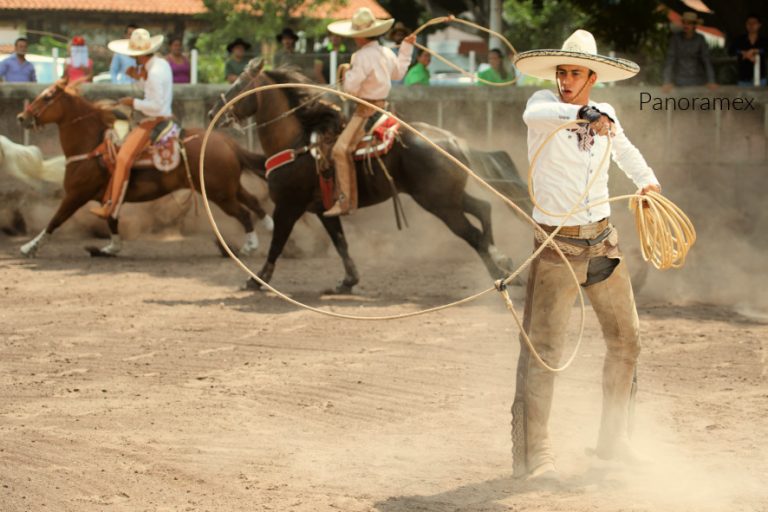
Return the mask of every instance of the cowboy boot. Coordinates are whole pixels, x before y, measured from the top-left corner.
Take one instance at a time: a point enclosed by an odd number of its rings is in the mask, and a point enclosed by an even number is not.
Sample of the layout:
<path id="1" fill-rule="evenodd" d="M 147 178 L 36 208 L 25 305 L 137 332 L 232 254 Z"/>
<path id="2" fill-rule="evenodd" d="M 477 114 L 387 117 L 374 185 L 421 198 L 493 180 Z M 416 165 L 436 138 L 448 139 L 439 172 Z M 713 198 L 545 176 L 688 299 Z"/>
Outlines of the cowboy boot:
<path id="1" fill-rule="evenodd" d="M 629 440 L 629 412 L 637 359 L 640 351 L 639 340 L 639 323 L 629 275 L 625 262 L 622 261 L 608 278 L 585 289 L 600 323 L 607 347 L 603 370 L 603 405 L 600 430 L 595 454 L 602 459 L 613 459 L 631 463 L 642 461 L 641 457 L 632 450 Z"/>

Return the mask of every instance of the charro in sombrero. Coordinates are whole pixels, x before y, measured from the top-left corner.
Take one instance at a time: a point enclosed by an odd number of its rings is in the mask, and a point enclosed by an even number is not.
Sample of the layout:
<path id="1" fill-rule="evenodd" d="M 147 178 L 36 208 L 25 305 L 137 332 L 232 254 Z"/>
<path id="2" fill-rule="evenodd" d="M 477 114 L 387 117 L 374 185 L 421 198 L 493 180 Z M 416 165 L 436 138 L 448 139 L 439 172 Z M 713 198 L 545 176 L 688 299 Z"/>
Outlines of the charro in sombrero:
<path id="1" fill-rule="evenodd" d="M 564 43 L 561 49 L 549 49 L 533 50 L 520 53 L 515 57 L 514 64 L 521 73 L 540 79 L 555 80 L 557 66 L 564 65 L 573 65 L 586 67 L 596 73 L 598 82 L 608 82 L 621 80 L 629 78 L 638 73 L 640 68 L 637 64 L 629 60 L 599 55 L 593 35 L 588 31 L 579 29 L 574 32 Z"/>
<path id="2" fill-rule="evenodd" d="M 153 54 L 159 50 L 165 37 L 161 35 L 151 36 L 147 30 L 142 28 L 137 28 L 131 34 L 130 39 L 120 39 L 112 41 L 108 43 L 108 48 L 115 53 L 131 56 L 136 56 Z"/>
<path id="3" fill-rule="evenodd" d="M 353 38 L 357 37 L 364 38 L 370 38 L 379 36 L 388 32 L 392 27 L 395 22 L 393 18 L 385 20 L 381 20 L 377 19 L 369 8 L 362 7 L 355 12 L 350 20 L 339 21 L 331 23 L 328 27 L 329 32 L 345 37 Z"/>

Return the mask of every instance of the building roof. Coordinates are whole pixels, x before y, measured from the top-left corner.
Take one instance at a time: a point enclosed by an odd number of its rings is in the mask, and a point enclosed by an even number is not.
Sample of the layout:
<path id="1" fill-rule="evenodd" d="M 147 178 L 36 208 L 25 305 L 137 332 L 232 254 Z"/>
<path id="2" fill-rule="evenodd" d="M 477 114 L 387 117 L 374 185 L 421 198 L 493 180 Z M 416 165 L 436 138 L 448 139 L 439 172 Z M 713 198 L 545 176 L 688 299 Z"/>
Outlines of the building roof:
<path id="1" fill-rule="evenodd" d="M 0 10 L 33 11 L 80 11 L 122 13 L 134 13 L 176 15 L 194 15 L 204 13 L 206 9 L 202 0 L 26 0 L 0 0 Z M 325 4 L 315 7 L 311 7 L 312 1 L 307 2 L 307 6 L 297 9 L 294 14 L 296 17 L 305 16 L 316 18 L 326 18 L 339 19 L 350 18 L 359 7 L 369 7 L 378 18 L 389 18 L 390 14 L 375 0 L 350 0 L 343 5 L 335 7 Z"/>
<path id="2" fill-rule="evenodd" d="M 192 15 L 207 12 L 202 0 L 173 0 L 169 1 L 133 0 L 0 0 L 0 10 L 45 11 L 88 11 L 92 12 L 131 13 L 183 15 Z"/>
<path id="3" fill-rule="evenodd" d="M 315 7 L 309 2 L 295 11 L 293 15 L 297 17 L 304 16 L 321 19 L 334 19 L 338 20 L 351 18 L 356 10 L 363 7 L 368 7 L 378 19 L 387 19 L 391 17 L 390 13 L 385 9 L 375 0 L 349 0 L 343 4 L 335 6 L 321 3 L 319 6 Z"/>

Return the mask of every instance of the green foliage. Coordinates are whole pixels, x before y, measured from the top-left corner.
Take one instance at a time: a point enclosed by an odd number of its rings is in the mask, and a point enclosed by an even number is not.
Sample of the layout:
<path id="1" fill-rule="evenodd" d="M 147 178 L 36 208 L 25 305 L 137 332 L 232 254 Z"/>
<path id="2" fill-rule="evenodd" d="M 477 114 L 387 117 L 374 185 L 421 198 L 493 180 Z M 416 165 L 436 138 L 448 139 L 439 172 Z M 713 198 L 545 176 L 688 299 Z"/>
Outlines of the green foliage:
<path id="1" fill-rule="evenodd" d="M 241 37 L 255 46 L 250 50 L 256 54 L 260 53 L 261 41 L 274 45 L 276 35 L 286 26 L 290 26 L 296 30 L 303 30 L 310 36 L 323 34 L 329 21 L 310 18 L 292 19 L 289 14 L 299 7 L 306 4 L 311 9 L 324 8 L 330 5 L 343 5 L 347 0 L 314 0 L 310 3 L 306 0 L 203 0 L 208 12 L 199 16 L 208 22 L 213 29 L 199 35 L 196 41 L 196 46 L 200 52 L 199 65 L 200 82 L 223 82 L 224 64 L 227 60 L 226 45 L 237 37 Z"/>
<path id="2" fill-rule="evenodd" d="M 633 82 L 660 83 L 667 42 L 669 35 L 665 14 L 656 0 L 504 0 L 504 18 L 508 28 L 506 34 L 518 51 L 540 48 L 560 48 L 564 40 L 576 29 L 581 28 L 591 31 L 597 40 L 598 51 L 605 54 L 615 50 L 618 56 L 636 61 L 641 67 L 641 73 Z"/>
<path id="3" fill-rule="evenodd" d="M 507 27 L 505 34 L 518 51 L 524 51 L 532 49 L 560 48 L 563 42 L 575 29 L 584 26 L 587 22 L 590 16 L 572 3 L 555 0 L 505 0 L 503 6 L 503 16 Z"/>

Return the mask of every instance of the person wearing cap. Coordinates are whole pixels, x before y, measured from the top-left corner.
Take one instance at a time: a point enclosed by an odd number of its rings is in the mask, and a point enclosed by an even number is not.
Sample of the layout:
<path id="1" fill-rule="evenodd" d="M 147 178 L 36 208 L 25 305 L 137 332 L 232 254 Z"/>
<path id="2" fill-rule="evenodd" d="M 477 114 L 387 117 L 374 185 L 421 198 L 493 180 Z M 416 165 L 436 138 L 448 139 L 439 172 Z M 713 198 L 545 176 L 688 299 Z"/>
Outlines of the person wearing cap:
<path id="1" fill-rule="evenodd" d="M 296 64 L 296 54 L 295 47 L 299 37 L 290 27 L 285 27 L 276 37 L 276 39 L 280 45 L 274 56 L 274 67 L 277 67 Z"/>
<path id="2" fill-rule="evenodd" d="M 696 32 L 696 27 L 703 22 L 694 12 L 684 12 L 681 18 L 683 28 L 682 32 L 673 33 L 669 41 L 663 75 L 663 83 L 662 89 L 667 93 L 675 86 L 694 86 L 705 85 L 710 89 L 717 89 L 714 70 L 710 60 L 708 44 L 702 35 Z"/>
<path id="3" fill-rule="evenodd" d="M 640 70 L 635 62 L 598 55 L 594 36 L 585 30 L 576 30 L 565 42 L 560 50 L 533 50 L 516 55 L 515 64 L 521 72 L 539 79 L 556 81 L 556 90 L 538 90 L 528 100 L 523 116 L 528 132 L 529 160 L 541 148 L 533 173 L 533 190 L 538 206 L 534 207 L 533 218 L 546 234 L 563 224 L 555 242 L 568 259 L 599 320 L 607 348 L 603 370 L 603 403 L 601 424 L 595 453 L 599 458 L 635 463 L 640 461 L 628 440 L 628 414 L 637 358 L 640 350 L 638 319 L 628 270 L 617 244 L 618 234 L 609 222 L 610 208 L 608 203 L 596 204 L 608 198 L 608 168 L 599 166 L 611 136 L 611 157 L 643 193 L 661 190 L 656 175 L 627 137 L 613 107 L 590 99 L 591 91 L 596 82 L 611 82 L 632 77 Z M 517 367 L 516 388 L 512 411 L 513 468 L 515 477 L 534 478 L 557 477 L 554 456 L 548 433 L 548 421 L 552 402 L 555 373 L 543 368 L 536 360 L 520 335 L 521 350 Z M 550 366 L 558 367 L 563 352 L 566 327 L 578 290 L 567 266 L 550 245 L 532 262 L 528 279 L 524 318 L 524 328 L 538 354 Z M 588 124 L 580 124 L 559 132 L 547 143 L 547 138 L 566 121 L 586 120 Z M 536 229 L 535 246 L 539 247 L 545 236 Z M 565 218 L 574 206 L 579 210 Z M 593 183 L 585 195 L 587 183 Z"/>
<path id="4" fill-rule="evenodd" d="M 35 69 L 32 63 L 26 59 L 28 44 L 28 40 L 23 37 L 18 37 L 14 44 L 14 54 L 10 55 L 0 63 L 0 80 L 7 82 L 36 82 L 37 80 Z"/>
<path id="5" fill-rule="evenodd" d="M 395 56 L 391 49 L 381 46 L 376 38 L 388 32 L 394 23 L 394 19 L 378 20 L 369 8 L 358 8 L 350 20 L 333 22 L 328 27 L 328 31 L 354 40 L 359 49 L 351 56 L 351 65 L 342 67 L 342 86 L 344 91 L 367 101 L 381 108 L 385 108 L 387 98 L 391 89 L 391 80 L 401 80 L 406 74 L 411 58 L 415 36 L 411 34 L 402 41 L 399 55 Z M 357 207 L 357 195 L 356 172 L 352 154 L 356 145 L 364 134 L 364 124 L 376 111 L 364 105 L 358 103 L 354 112 L 333 147 L 332 154 L 335 165 L 338 197 L 334 205 L 323 214 L 328 217 L 348 214 Z"/>
<path id="6" fill-rule="evenodd" d="M 93 76 L 93 61 L 89 58 L 88 51 L 85 40 L 82 36 L 74 36 L 69 47 L 70 56 L 67 60 L 65 65 L 64 74 L 67 78 L 69 82 L 84 81 L 91 81 Z"/>
<path id="7" fill-rule="evenodd" d="M 387 36 L 386 39 L 391 42 L 393 52 L 397 55 L 399 51 L 399 47 L 405 37 L 412 32 L 402 21 L 396 21 Z"/>
<path id="8" fill-rule="evenodd" d="M 246 68 L 248 61 L 245 56 L 246 52 L 251 49 L 251 44 L 238 37 L 227 45 L 226 49 L 230 56 L 230 57 L 225 64 L 225 78 L 228 83 L 234 83 Z"/>
<path id="9" fill-rule="evenodd" d="M 117 218 L 127 188 L 131 167 L 135 159 L 149 144 L 152 130 L 160 123 L 172 117 L 173 78 L 171 68 L 167 60 L 155 54 L 161 46 L 164 39 L 163 35 L 152 36 L 144 28 L 136 28 L 129 38 L 112 41 L 107 45 L 111 51 L 136 58 L 138 68 L 128 68 L 127 73 L 135 79 L 144 91 L 144 99 L 135 99 L 131 97 L 121 98 L 119 103 L 137 110 L 146 116 L 126 137 L 117 154 L 114 172 L 108 185 L 103 204 L 90 210 L 95 215 L 105 218 L 111 217 Z"/>

